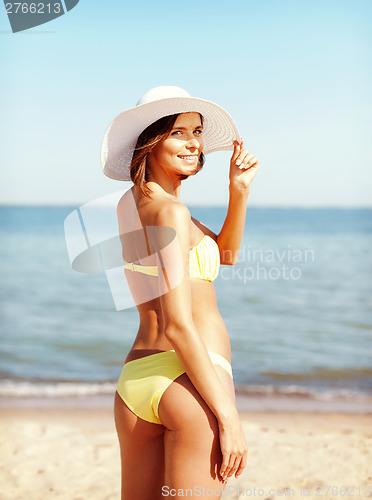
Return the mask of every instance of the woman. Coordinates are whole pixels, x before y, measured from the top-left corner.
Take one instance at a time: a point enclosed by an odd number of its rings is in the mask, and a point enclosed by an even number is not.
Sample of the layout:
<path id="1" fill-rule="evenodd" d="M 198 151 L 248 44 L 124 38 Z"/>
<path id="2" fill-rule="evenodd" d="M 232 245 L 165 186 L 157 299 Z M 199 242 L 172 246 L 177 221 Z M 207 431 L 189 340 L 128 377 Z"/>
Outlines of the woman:
<path id="1" fill-rule="evenodd" d="M 190 97 L 188 93 L 176 87 L 158 87 L 145 94 L 136 107 L 120 114 L 107 129 L 102 146 L 102 161 L 105 174 L 116 179 L 133 181 L 134 185 L 119 201 L 117 212 L 126 276 L 139 313 L 140 324 L 136 339 L 126 359 L 116 392 L 114 414 L 121 450 L 122 472 L 122 500 L 153 500 L 165 497 L 210 496 L 213 489 L 215 498 L 220 498 L 226 482 L 232 475 L 240 476 L 246 464 L 247 446 L 237 412 L 231 368 L 231 354 L 228 333 L 218 310 L 213 282 L 218 273 L 219 264 L 233 265 L 236 261 L 244 229 L 246 206 L 250 183 L 258 170 L 258 160 L 245 149 L 232 119 L 222 108 L 210 102 Z M 191 217 L 189 211 L 180 201 L 181 181 L 198 172 L 204 165 L 204 153 L 222 149 L 233 149 L 230 167 L 228 212 L 221 231 L 216 235 L 201 222 Z"/>

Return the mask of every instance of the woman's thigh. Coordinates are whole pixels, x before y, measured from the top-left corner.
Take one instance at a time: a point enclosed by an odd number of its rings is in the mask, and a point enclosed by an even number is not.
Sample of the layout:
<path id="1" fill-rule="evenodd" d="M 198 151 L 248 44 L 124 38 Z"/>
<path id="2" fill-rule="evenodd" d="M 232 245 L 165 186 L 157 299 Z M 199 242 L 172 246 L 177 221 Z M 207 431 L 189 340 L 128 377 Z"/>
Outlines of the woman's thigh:
<path id="1" fill-rule="evenodd" d="M 156 500 L 164 498 L 161 494 L 161 489 L 164 483 L 164 434 L 165 428 L 161 425 L 145 421 L 134 414 L 126 405 L 116 392 L 114 410 L 115 422 L 120 444 L 122 472 L 122 500 Z"/>
<path id="2" fill-rule="evenodd" d="M 180 497 L 193 494 L 197 495 L 203 488 L 210 493 L 214 489 L 216 493 L 214 498 L 221 498 L 223 483 L 218 473 L 222 462 L 222 455 L 220 450 L 218 424 L 216 418 L 195 388 L 186 374 L 182 374 L 170 385 L 161 398 L 159 406 L 159 417 L 166 428 L 164 437 L 165 457 L 165 465 L 164 488 L 177 490 Z M 234 389 L 232 379 L 223 368 L 217 366 L 216 369 L 232 400 L 235 401 Z"/>

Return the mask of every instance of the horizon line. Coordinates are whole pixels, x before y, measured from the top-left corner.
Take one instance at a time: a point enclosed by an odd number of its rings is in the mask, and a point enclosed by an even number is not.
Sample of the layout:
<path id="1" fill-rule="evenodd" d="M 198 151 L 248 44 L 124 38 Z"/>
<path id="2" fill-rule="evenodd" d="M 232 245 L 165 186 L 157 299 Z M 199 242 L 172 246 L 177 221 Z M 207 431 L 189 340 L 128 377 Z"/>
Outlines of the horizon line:
<path id="1" fill-rule="evenodd" d="M 272 208 L 279 209 L 339 209 L 372 210 L 372 205 L 300 205 L 296 204 L 292 205 L 267 205 L 255 204 L 253 205 L 247 205 L 247 208 L 262 209 Z M 6 203 L 0 202 L 0 208 L 53 208 L 78 208 L 88 202 L 68 203 L 44 203 L 40 204 L 30 203 Z M 218 204 L 220 205 L 213 204 L 209 205 L 184 203 L 189 207 L 202 208 L 226 208 L 228 204 Z M 100 206 L 104 207 L 109 207 L 113 205 L 108 204 Z"/>

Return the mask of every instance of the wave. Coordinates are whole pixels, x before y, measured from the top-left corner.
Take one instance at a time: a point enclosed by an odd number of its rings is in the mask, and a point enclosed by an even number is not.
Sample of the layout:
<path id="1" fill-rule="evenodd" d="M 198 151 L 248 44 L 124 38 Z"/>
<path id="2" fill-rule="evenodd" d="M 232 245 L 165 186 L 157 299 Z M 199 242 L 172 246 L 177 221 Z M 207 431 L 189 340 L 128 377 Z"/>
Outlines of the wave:
<path id="1" fill-rule="evenodd" d="M 297 398 L 305 398 L 317 400 L 330 401 L 339 399 L 348 400 L 358 400 L 362 398 L 367 398 L 372 400 L 372 396 L 371 392 L 359 389 L 327 387 L 322 388 L 318 387 L 306 387 L 294 384 L 288 385 L 282 385 L 278 386 L 269 384 L 265 385 L 257 384 L 244 384 L 235 386 L 237 396 L 238 395 L 245 396 L 256 396 L 279 397 L 281 396 Z"/>
<path id="2" fill-rule="evenodd" d="M 64 381 L 54 382 L 38 382 L 28 381 L 2 380 L 0 383 L 0 397 L 17 397 L 21 398 L 44 397 L 82 396 L 90 396 L 110 394 L 114 394 L 116 389 L 116 382 L 68 382 Z"/>
<path id="3" fill-rule="evenodd" d="M 311 380 L 334 380 L 332 379 L 341 380 L 349 380 L 358 379 L 366 377 L 372 377 L 372 370 L 368 368 L 359 368 L 337 369 L 333 369 L 322 367 L 314 367 L 313 371 L 308 373 L 292 373 L 268 371 L 261 372 L 263 376 L 267 376 L 279 380 L 288 380 L 288 379 L 300 381 Z"/>
<path id="4" fill-rule="evenodd" d="M 15 397 L 20 398 L 47 397 L 62 397 L 110 395 L 114 394 L 116 389 L 116 381 L 91 382 L 79 381 L 58 381 L 20 380 L 4 379 L 0 381 L 0 397 Z M 360 389 L 340 388 L 333 388 L 306 387 L 295 384 L 287 385 L 259 384 L 237 384 L 235 388 L 236 394 L 240 396 L 275 397 L 279 396 L 308 398 L 320 400 L 355 399 L 366 397 L 372 397 L 372 393 Z"/>

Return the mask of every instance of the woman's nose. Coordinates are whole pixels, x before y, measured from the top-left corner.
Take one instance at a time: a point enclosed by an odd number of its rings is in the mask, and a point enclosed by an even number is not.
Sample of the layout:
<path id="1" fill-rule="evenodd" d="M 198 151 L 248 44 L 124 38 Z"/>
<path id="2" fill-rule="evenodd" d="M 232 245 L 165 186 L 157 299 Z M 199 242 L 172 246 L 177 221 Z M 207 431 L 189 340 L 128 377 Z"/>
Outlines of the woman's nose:
<path id="1" fill-rule="evenodd" d="M 191 150 L 196 149 L 200 149 L 201 147 L 201 140 L 195 137 L 191 137 L 187 142 L 187 148 Z"/>

